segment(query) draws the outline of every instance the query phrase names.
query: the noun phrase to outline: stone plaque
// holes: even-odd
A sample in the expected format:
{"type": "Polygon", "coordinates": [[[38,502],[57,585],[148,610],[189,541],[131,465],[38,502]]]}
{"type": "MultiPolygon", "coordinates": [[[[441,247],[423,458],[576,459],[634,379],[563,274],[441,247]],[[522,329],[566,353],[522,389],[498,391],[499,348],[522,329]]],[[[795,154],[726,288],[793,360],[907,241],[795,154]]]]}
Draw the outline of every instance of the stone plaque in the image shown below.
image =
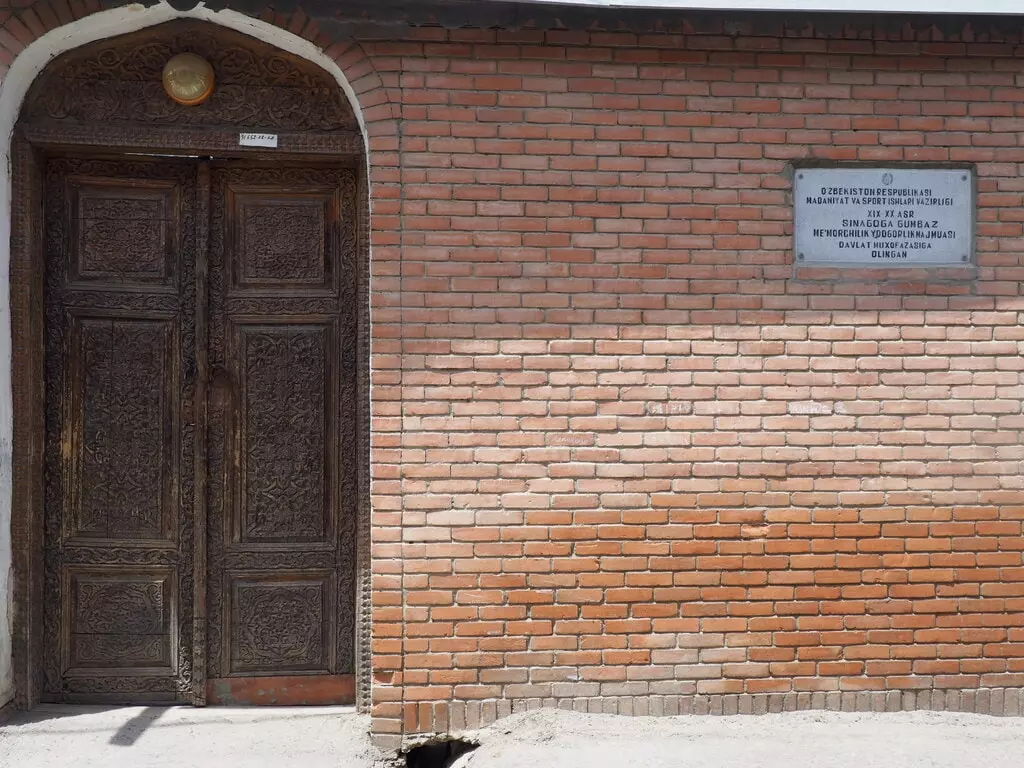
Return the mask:
{"type": "Polygon", "coordinates": [[[970,262],[973,250],[974,199],[972,172],[966,169],[875,168],[816,168],[796,170],[794,184],[794,245],[797,263],[869,266],[964,264],[970,262]]]}

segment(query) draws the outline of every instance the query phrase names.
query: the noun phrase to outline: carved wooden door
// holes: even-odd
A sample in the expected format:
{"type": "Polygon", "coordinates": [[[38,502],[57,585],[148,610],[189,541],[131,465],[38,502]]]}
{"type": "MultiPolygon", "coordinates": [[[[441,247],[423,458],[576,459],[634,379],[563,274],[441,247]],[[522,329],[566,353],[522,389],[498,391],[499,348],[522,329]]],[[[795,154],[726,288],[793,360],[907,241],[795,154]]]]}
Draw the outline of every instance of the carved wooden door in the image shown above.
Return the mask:
{"type": "Polygon", "coordinates": [[[54,158],[48,162],[45,183],[46,321],[46,390],[44,594],[44,695],[49,701],[190,702],[192,695],[194,394],[195,325],[196,163],[168,161],[54,158]]]}
{"type": "Polygon", "coordinates": [[[354,694],[354,605],[356,359],[356,178],[351,170],[316,167],[259,167],[238,163],[223,163],[213,168],[210,242],[209,571],[207,603],[209,622],[208,698],[212,702],[261,703],[327,703],[352,701],[354,694]]]}

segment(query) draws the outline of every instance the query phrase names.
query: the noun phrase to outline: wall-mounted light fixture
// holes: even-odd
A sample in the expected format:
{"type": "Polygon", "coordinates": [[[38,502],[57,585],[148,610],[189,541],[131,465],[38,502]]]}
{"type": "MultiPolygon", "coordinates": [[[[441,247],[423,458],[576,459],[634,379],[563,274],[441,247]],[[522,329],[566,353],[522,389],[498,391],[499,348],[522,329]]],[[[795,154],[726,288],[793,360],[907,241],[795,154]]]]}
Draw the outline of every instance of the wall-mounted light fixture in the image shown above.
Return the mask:
{"type": "Polygon", "coordinates": [[[209,62],[197,55],[190,53],[182,53],[174,56],[165,63],[162,75],[163,86],[169,97],[177,103],[188,106],[198,105],[207,100],[214,90],[214,71],[209,62]]]}

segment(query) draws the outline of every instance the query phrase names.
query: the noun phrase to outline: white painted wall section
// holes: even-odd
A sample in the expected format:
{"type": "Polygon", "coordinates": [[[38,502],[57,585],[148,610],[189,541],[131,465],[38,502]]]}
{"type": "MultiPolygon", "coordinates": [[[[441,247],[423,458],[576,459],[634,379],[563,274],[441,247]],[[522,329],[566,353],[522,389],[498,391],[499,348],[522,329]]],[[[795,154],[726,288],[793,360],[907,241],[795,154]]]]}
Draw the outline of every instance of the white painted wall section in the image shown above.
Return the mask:
{"type": "Polygon", "coordinates": [[[190,11],[180,12],[161,2],[154,6],[131,5],[96,13],[50,32],[33,42],[18,55],[0,85],[0,166],[3,170],[3,179],[0,183],[0,707],[14,696],[12,668],[13,594],[11,531],[12,458],[12,349],[10,300],[11,171],[10,153],[12,132],[26,94],[35,78],[54,57],[77,47],[106,38],[132,32],[177,18],[201,19],[236,30],[306,59],[322,68],[335,78],[351,103],[365,138],[365,121],[355,92],[337,64],[309,41],[267,23],[230,10],[215,12],[200,5],[190,11]]]}

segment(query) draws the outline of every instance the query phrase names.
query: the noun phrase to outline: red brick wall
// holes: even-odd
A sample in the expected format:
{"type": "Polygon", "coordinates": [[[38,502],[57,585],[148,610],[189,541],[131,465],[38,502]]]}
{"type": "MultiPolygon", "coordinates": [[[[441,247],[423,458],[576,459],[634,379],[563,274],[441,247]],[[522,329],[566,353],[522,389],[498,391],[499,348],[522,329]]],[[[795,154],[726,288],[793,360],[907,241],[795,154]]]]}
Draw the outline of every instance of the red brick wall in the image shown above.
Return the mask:
{"type": "Polygon", "coordinates": [[[401,71],[401,274],[377,283],[401,308],[401,435],[374,502],[396,513],[377,550],[403,571],[389,580],[395,625],[392,662],[401,672],[406,730],[440,730],[467,717],[417,703],[492,699],[468,717],[484,721],[531,701],[627,711],[679,711],[691,695],[1015,687],[1024,684],[1024,477],[1022,237],[1024,63],[1013,45],[742,37],[473,31],[421,30],[418,41],[375,47],[401,71]],[[810,159],[974,163],[978,174],[977,267],[952,269],[843,271],[793,268],[790,163],[810,159]]]}
{"type": "Polygon", "coordinates": [[[827,37],[807,26],[789,36],[418,29],[404,41],[330,41],[306,15],[287,18],[268,12],[263,18],[319,42],[354,82],[370,127],[373,269],[374,728],[382,735],[456,728],[543,703],[623,712],[742,711],[770,706],[846,706],[852,691],[877,692],[869,706],[917,703],[1015,711],[1024,675],[1024,416],[1023,177],[1024,69],[1018,39],[933,42],[933,33],[827,37]],[[950,269],[833,270],[792,265],[791,163],[809,159],[973,163],[978,176],[977,265],[950,269]]]}

